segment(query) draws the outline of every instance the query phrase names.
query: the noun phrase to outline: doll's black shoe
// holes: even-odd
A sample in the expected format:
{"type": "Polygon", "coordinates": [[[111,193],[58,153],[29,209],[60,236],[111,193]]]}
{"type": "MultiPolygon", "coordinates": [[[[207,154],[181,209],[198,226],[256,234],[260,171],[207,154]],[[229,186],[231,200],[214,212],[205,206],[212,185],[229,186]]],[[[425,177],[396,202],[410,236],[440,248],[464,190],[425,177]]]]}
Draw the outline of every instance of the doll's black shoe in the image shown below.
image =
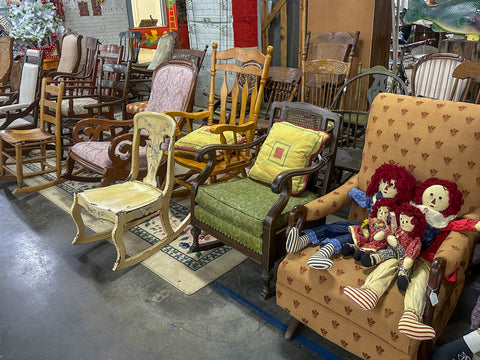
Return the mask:
{"type": "Polygon", "coordinates": [[[377,260],[375,256],[364,253],[361,257],[360,260],[361,264],[365,267],[371,267],[376,265],[377,264],[377,260]]]}
{"type": "Polygon", "coordinates": [[[351,256],[354,252],[355,248],[353,244],[347,243],[345,244],[343,244],[341,248],[341,252],[343,256],[351,256]]]}
{"type": "Polygon", "coordinates": [[[398,273],[397,280],[397,287],[400,289],[398,290],[404,291],[406,290],[410,282],[410,271],[402,268],[400,268],[398,273]]]}
{"type": "Polygon", "coordinates": [[[359,261],[361,260],[361,258],[365,253],[365,252],[361,250],[358,250],[354,252],[353,256],[354,260],[359,261]]]}

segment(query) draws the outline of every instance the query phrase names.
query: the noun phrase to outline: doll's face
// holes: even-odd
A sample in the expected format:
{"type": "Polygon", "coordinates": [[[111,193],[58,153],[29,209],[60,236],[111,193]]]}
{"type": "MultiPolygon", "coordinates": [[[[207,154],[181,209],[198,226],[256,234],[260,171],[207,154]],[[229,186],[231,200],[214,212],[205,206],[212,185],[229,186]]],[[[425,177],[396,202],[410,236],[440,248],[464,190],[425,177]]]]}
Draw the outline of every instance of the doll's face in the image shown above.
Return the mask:
{"type": "Polygon", "coordinates": [[[383,221],[387,222],[389,213],[389,210],[387,206],[379,206],[377,210],[377,218],[383,221]]]}
{"type": "Polygon", "coordinates": [[[440,185],[432,185],[425,190],[422,195],[422,204],[440,212],[448,208],[449,204],[449,193],[447,189],[440,185]]]}
{"type": "Polygon", "coordinates": [[[411,232],[414,228],[414,226],[412,223],[413,216],[408,216],[404,214],[400,214],[399,221],[400,219],[400,227],[405,231],[411,232]]]}
{"type": "Polygon", "coordinates": [[[391,180],[387,181],[383,179],[382,179],[379,184],[379,190],[385,198],[394,198],[397,194],[396,184],[395,180],[391,180]]]}

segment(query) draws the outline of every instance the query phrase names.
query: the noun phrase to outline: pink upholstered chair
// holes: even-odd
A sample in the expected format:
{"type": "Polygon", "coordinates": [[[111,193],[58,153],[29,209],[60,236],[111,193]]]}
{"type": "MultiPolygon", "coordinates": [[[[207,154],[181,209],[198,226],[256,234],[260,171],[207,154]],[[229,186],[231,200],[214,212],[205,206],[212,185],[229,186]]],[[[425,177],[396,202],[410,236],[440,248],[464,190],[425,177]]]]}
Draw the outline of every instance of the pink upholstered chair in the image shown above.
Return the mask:
{"type": "MultiPolygon", "coordinates": [[[[101,186],[106,186],[117,180],[124,180],[130,172],[131,156],[131,135],[129,131],[133,124],[132,120],[108,120],[92,118],[88,118],[77,123],[73,131],[73,138],[76,143],[70,148],[67,160],[67,170],[61,177],[68,179],[82,181],[101,181],[101,186]],[[78,175],[83,169],[87,169],[101,175],[101,177],[84,176],[78,175]],[[75,169],[75,162],[82,167],[75,169]]],[[[152,92],[146,110],[151,112],[190,111],[193,103],[194,92],[197,76],[197,68],[190,62],[179,60],[169,60],[156,69],[153,77],[152,92]]],[[[146,174],[146,167],[145,153],[141,148],[140,155],[140,174],[146,174]]],[[[176,133],[177,137],[181,137],[181,130],[185,122],[184,118],[176,117],[177,126],[176,133]]]]}

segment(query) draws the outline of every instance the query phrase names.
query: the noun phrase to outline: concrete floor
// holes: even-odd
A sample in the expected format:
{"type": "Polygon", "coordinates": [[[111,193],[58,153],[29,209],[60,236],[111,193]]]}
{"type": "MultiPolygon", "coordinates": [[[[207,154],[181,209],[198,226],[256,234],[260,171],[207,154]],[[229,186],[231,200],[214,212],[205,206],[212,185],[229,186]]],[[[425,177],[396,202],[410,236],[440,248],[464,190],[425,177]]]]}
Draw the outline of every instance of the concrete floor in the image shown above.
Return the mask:
{"type": "MultiPolygon", "coordinates": [[[[0,211],[3,215],[0,219],[0,359],[30,360],[103,359],[264,359],[358,359],[340,349],[306,328],[296,339],[288,342],[283,339],[283,332],[288,321],[287,313],[276,306],[274,297],[263,302],[259,297],[261,267],[254,262],[247,260],[194,295],[187,296],[155,275],[142,265],[116,272],[111,270],[115,257],[114,247],[106,241],[77,246],[71,244],[75,231],[75,226],[69,215],[36,193],[17,196],[10,193],[15,184],[10,181],[0,181],[0,211]]],[[[480,290],[479,285],[472,276],[457,311],[440,341],[452,340],[468,331],[470,312],[480,290]]]]}

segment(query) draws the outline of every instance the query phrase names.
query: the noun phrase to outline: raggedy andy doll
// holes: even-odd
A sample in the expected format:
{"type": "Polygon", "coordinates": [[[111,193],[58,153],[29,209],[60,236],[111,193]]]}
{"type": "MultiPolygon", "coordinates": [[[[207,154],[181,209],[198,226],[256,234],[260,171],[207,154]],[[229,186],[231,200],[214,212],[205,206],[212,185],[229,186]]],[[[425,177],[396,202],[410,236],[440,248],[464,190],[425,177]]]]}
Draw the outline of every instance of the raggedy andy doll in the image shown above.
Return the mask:
{"type": "MultiPolygon", "coordinates": [[[[398,323],[398,330],[408,337],[418,340],[427,340],[435,337],[435,330],[430,326],[421,322],[426,301],[425,295],[432,261],[436,252],[451,230],[480,231],[480,224],[477,220],[463,219],[455,219],[463,203],[462,194],[453,182],[436,178],[430,178],[416,185],[412,204],[422,211],[425,216],[427,224],[427,229],[422,237],[422,249],[412,268],[410,282],[405,292],[404,301],[404,312],[398,323]]],[[[375,307],[379,299],[387,290],[397,273],[398,259],[391,259],[379,264],[367,277],[363,286],[359,288],[348,286],[344,288],[344,294],[357,305],[364,310],[370,310],[375,307]]]]}
{"type": "MultiPolygon", "coordinates": [[[[321,225],[311,229],[304,230],[299,234],[297,228],[293,227],[287,236],[286,247],[287,253],[295,253],[308,246],[313,246],[320,245],[320,249],[314,254],[310,258],[307,263],[311,267],[316,269],[325,270],[331,268],[333,264],[331,257],[336,254],[340,253],[342,248],[346,244],[353,246],[353,241],[348,228],[351,225],[361,225],[357,222],[342,221],[336,223],[321,225]]],[[[382,198],[393,198],[398,204],[410,201],[412,197],[415,184],[415,178],[402,166],[385,163],[377,168],[372,176],[371,181],[365,192],[356,188],[349,191],[349,196],[370,213],[375,202],[382,198]]]]}

